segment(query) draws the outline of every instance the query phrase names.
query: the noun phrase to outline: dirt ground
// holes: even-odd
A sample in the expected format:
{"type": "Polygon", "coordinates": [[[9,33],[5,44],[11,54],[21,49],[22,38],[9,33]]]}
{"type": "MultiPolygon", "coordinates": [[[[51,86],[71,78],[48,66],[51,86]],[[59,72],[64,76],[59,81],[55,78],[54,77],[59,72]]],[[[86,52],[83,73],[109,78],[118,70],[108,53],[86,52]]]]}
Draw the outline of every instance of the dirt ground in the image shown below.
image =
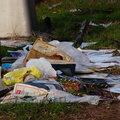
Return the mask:
{"type": "Polygon", "coordinates": [[[95,105],[90,105],[86,103],[82,103],[80,106],[76,106],[81,108],[80,111],[75,114],[71,114],[64,117],[65,118],[61,118],[58,120],[120,120],[120,101],[116,100],[114,101],[110,101],[112,102],[108,101],[100,102],[99,105],[93,106],[95,105]]]}
{"type": "MultiPolygon", "coordinates": [[[[113,98],[115,99],[109,98],[104,98],[104,99],[100,101],[98,105],[91,105],[87,103],[83,103],[78,106],[76,106],[76,110],[79,106],[81,108],[80,111],[76,112],[78,113],[68,115],[63,118],[58,119],[61,120],[120,120],[120,100],[117,99],[117,98],[120,94],[114,93],[112,93],[113,98]]],[[[118,75],[120,75],[120,69],[114,69],[116,68],[106,71],[111,74],[118,75]]],[[[111,96],[111,95],[108,91],[107,94],[107,96],[111,96]]]]}

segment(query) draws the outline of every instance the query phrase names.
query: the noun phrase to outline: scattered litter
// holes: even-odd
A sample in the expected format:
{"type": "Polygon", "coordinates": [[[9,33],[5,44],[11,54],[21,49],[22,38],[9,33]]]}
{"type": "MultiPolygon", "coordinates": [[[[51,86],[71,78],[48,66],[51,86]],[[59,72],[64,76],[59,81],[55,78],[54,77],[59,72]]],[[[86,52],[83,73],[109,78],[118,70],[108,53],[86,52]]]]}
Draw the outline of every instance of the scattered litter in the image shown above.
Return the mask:
{"type": "Polygon", "coordinates": [[[79,78],[90,78],[103,79],[107,77],[108,75],[109,74],[101,73],[95,73],[97,72],[90,74],[85,74],[75,75],[79,78]]]}
{"type": "Polygon", "coordinates": [[[50,7],[47,8],[50,9],[51,9],[61,5],[61,3],[56,3],[58,4],[54,4],[50,7]]]}
{"type": "Polygon", "coordinates": [[[2,63],[13,63],[19,58],[13,57],[3,57],[2,59],[2,63]]]}
{"type": "Polygon", "coordinates": [[[82,42],[81,46],[80,47],[80,48],[84,48],[97,43],[98,42],[82,42]]]}
{"type": "Polygon", "coordinates": [[[28,81],[23,84],[26,84],[38,87],[39,88],[43,88],[49,91],[53,89],[64,90],[66,90],[59,84],[61,83],[57,82],[54,78],[50,78],[46,79],[37,79],[34,81],[28,81]]]}
{"type": "Polygon", "coordinates": [[[60,43],[64,43],[68,44],[72,46],[73,42],[69,42],[63,41],[65,42],[60,42],[57,40],[52,40],[52,41],[48,43],[55,46],[56,46],[60,43]]]}
{"type": "Polygon", "coordinates": [[[52,66],[47,59],[46,59],[42,57],[38,59],[31,59],[26,63],[26,67],[29,68],[34,67],[32,66],[39,68],[39,69],[41,72],[42,73],[41,78],[55,77],[56,77],[56,72],[52,66]]]}
{"type": "Polygon", "coordinates": [[[105,80],[106,79],[102,79],[98,78],[99,79],[93,78],[81,78],[81,80],[85,83],[87,84],[85,85],[91,85],[95,86],[99,88],[107,88],[109,86],[105,80]]]}
{"type": "Polygon", "coordinates": [[[8,87],[4,84],[4,83],[2,79],[0,79],[0,90],[2,90],[6,88],[8,87]]]}
{"type": "Polygon", "coordinates": [[[113,22],[107,23],[109,24],[105,24],[99,23],[101,24],[96,24],[91,21],[90,20],[90,25],[95,26],[102,26],[106,28],[107,27],[113,24],[111,23],[113,22]]]}
{"type": "Polygon", "coordinates": [[[35,76],[31,75],[27,75],[24,79],[24,82],[36,80],[37,78],[35,76]]]}
{"type": "Polygon", "coordinates": [[[10,67],[11,69],[12,63],[3,63],[2,65],[2,69],[4,69],[8,70],[10,67]]]}
{"type": "Polygon", "coordinates": [[[111,75],[111,74],[106,77],[106,82],[110,85],[115,85],[120,84],[120,75],[111,75]]]}
{"type": "Polygon", "coordinates": [[[120,100],[120,94],[117,98],[120,100]]]}
{"type": "Polygon", "coordinates": [[[87,56],[72,46],[66,43],[60,43],[57,45],[61,51],[63,51],[73,59],[74,59],[74,61],[78,64],[85,65],[89,64],[90,61],[87,56]]]}
{"type": "Polygon", "coordinates": [[[14,85],[16,83],[23,83],[24,82],[24,78],[28,75],[30,74],[35,76],[36,78],[40,78],[41,74],[40,70],[36,67],[27,68],[23,67],[25,68],[21,68],[17,70],[10,72],[8,72],[8,73],[4,75],[3,79],[5,84],[8,86],[14,85]]]}
{"type": "Polygon", "coordinates": [[[52,66],[55,70],[59,70],[64,74],[69,76],[73,76],[75,74],[75,70],[76,64],[75,62],[68,62],[61,60],[48,60],[52,66]]]}
{"type": "Polygon", "coordinates": [[[11,92],[14,88],[14,86],[9,86],[11,87],[5,87],[1,90],[0,91],[0,98],[4,96],[8,93],[12,94],[11,93],[13,92],[11,92]]]}
{"type": "Polygon", "coordinates": [[[17,69],[24,67],[23,60],[24,62],[25,56],[22,56],[20,57],[14,62],[12,64],[10,71],[14,71],[12,70],[17,69]]]}
{"type": "Polygon", "coordinates": [[[8,50],[7,52],[11,54],[12,57],[18,57],[25,56],[25,52],[24,54],[23,50],[12,51],[8,50]]]}
{"type": "Polygon", "coordinates": [[[20,97],[29,96],[38,96],[47,95],[48,93],[48,91],[47,90],[43,88],[39,88],[31,85],[25,84],[19,84],[21,83],[17,84],[19,83],[15,84],[14,91],[13,92],[14,96],[20,97]]]}
{"type": "Polygon", "coordinates": [[[120,84],[115,84],[117,85],[112,85],[114,86],[109,88],[106,90],[116,93],[120,93],[120,84]]]}
{"type": "Polygon", "coordinates": [[[16,47],[25,45],[29,45],[33,43],[31,42],[18,40],[1,40],[1,46],[12,47],[16,47]]]}
{"type": "Polygon", "coordinates": [[[74,59],[74,60],[76,63],[76,67],[75,72],[78,73],[93,73],[93,71],[86,66],[90,64],[90,61],[87,56],[77,49],[70,45],[66,43],[61,43],[57,45],[60,50],[63,51],[73,59],[74,59]]]}
{"type": "Polygon", "coordinates": [[[33,58],[32,59],[34,58],[35,60],[35,58],[40,59],[38,58],[43,57],[47,59],[51,59],[64,60],[69,62],[73,62],[74,60],[67,54],[63,52],[65,51],[61,51],[59,48],[48,43],[43,41],[41,37],[40,39],[37,39],[34,44],[32,48],[32,50],[31,48],[27,55],[24,61],[24,65],[26,65],[26,63],[29,59],[33,58]]]}
{"type": "Polygon", "coordinates": [[[114,49],[111,50],[107,49],[103,50],[105,49],[101,50],[79,50],[82,52],[86,55],[87,55],[87,56],[91,62],[96,63],[116,63],[114,64],[119,65],[120,61],[120,56],[113,56],[113,53],[114,49]]]}
{"type": "MultiPolygon", "coordinates": [[[[83,97],[78,97],[78,96],[75,96],[71,94],[64,91],[58,90],[57,89],[52,89],[48,92],[47,96],[45,93],[47,93],[47,92],[45,92],[45,89],[44,92],[42,92],[42,93],[44,93],[45,95],[35,94],[33,97],[31,96],[31,97],[27,97],[29,94],[32,94],[33,96],[34,92],[32,92],[30,93],[30,91],[28,90],[26,92],[24,92],[24,95],[27,95],[25,99],[24,97],[16,97],[14,96],[14,93],[11,95],[4,98],[3,101],[1,102],[3,104],[3,103],[7,103],[7,102],[36,102],[38,103],[44,101],[44,102],[49,102],[50,100],[51,102],[64,102],[64,103],[70,103],[71,102],[72,103],[72,102],[79,102],[80,103],[80,102],[88,102],[89,104],[92,104],[92,105],[98,105],[100,99],[100,97],[96,96],[95,95],[93,96],[92,95],[87,95],[83,97]],[[38,95],[40,95],[39,97],[38,95]],[[35,95],[37,95],[35,96],[35,95]],[[38,97],[37,97],[38,96],[38,97]],[[28,100],[29,99],[29,100],[28,100]]],[[[17,94],[15,94],[15,95],[19,95],[19,93],[23,93],[21,91],[16,91],[17,94]]],[[[40,91],[42,90],[40,89],[40,91]]],[[[41,93],[41,92],[38,92],[41,93]]],[[[34,88],[34,87],[33,87],[34,88]]],[[[35,88],[36,88],[36,87],[35,88]]],[[[27,89],[27,88],[26,88],[27,89]]],[[[39,89],[38,90],[39,90],[39,89]]]]}
{"type": "Polygon", "coordinates": [[[53,40],[48,43],[55,46],[60,43],[58,40],[53,40]]]}
{"type": "MultiPolygon", "coordinates": [[[[48,95],[48,99],[53,101],[54,102],[65,102],[65,103],[69,102],[67,103],[72,102],[80,102],[78,103],[83,102],[88,102],[89,104],[98,105],[100,98],[97,96],[87,96],[87,95],[83,97],[81,97],[75,96],[71,94],[64,91],[58,90],[51,90],[49,94],[48,95]]],[[[38,99],[39,101],[39,96],[38,99]]]]}
{"type": "Polygon", "coordinates": [[[73,13],[74,12],[81,12],[81,9],[72,9],[69,11],[73,13]]]}
{"type": "MultiPolygon", "coordinates": [[[[0,96],[3,99],[1,103],[14,102],[40,102],[42,101],[47,102],[51,101],[52,102],[87,102],[94,105],[98,105],[99,100],[107,98],[113,99],[111,92],[120,93],[120,75],[115,75],[99,73],[94,72],[100,70],[120,65],[120,57],[115,55],[113,50],[84,50],[80,49],[92,44],[96,44],[96,42],[90,43],[84,43],[77,49],[73,46],[73,42],[60,42],[56,40],[49,42],[50,43],[44,42],[41,38],[36,40],[33,46],[28,44],[20,51],[9,51],[13,57],[9,58],[3,58],[2,61],[3,62],[2,67],[5,71],[6,67],[8,72],[1,76],[4,78],[0,80],[0,96]],[[81,97],[81,92],[85,92],[87,96],[81,97]],[[80,73],[90,73],[88,74],[78,74],[80,73]],[[16,53],[19,53],[16,57],[16,53]],[[6,93],[11,92],[8,94],[6,93]]],[[[120,99],[119,97],[118,95],[118,99],[120,99]]]]}

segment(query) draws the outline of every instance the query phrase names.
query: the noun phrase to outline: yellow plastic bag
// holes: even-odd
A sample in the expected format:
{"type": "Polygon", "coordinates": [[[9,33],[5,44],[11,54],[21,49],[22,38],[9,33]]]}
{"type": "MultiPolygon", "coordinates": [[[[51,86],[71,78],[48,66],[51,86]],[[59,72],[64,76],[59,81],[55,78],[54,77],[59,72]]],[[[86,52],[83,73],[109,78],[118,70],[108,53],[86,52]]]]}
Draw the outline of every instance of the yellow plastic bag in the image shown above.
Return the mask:
{"type": "Polygon", "coordinates": [[[24,78],[28,75],[34,75],[37,79],[40,78],[41,74],[40,70],[36,67],[28,68],[22,67],[24,68],[21,68],[17,70],[10,72],[4,75],[3,79],[5,84],[8,86],[14,85],[16,83],[20,83],[24,82],[24,78]]]}

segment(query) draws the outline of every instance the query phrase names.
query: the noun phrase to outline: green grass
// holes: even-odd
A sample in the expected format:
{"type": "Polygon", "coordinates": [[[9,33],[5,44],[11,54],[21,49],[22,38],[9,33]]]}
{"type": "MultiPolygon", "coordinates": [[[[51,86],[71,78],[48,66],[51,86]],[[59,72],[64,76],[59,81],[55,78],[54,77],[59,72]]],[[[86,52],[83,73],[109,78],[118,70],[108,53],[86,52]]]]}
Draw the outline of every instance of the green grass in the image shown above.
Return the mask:
{"type": "Polygon", "coordinates": [[[11,47],[1,46],[1,51],[2,57],[12,57],[8,51],[7,53],[8,50],[12,51],[23,50],[23,48],[24,46],[17,47],[15,48],[11,47]]]}
{"type": "MultiPolygon", "coordinates": [[[[48,16],[49,17],[52,19],[52,28],[51,39],[67,38],[71,38],[70,40],[74,41],[77,33],[80,28],[80,27],[75,25],[75,23],[80,23],[85,20],[92,21],[95,23],[108,23],[118,21],[120,21],[120,6],[119,8],[120,1],[118,0],[85,0],[87,1],[81,0],[64,0],[66,1],[59,0],[59,2],[55,2],[41,3],[38,7],[36,11],[37,11],[37,15],[39,23],[39,27],[43,29],[47,29],[47,28],[44,22],[44,18],[48,16]],[[89,10],[98,10],[102,12],[100,12],[92,14],[85,13],[88,11],[91,11],[89,10]],[[51,6],[58,3],[61,3],[61,5],[60,5],[51,9],[47,9],[51,6]],[[80,9],[81,11],[80,13],[79,11],[72,13],[70,12],[71,9],[80,9]],[[108,14],[103,12],[102,11],[112,11],[112,12],[108,14]]],[[[118,24],[109,26],[108,28],[98,27],[94,27],[94,29],[93,30],[93,26],[89,26],[89,32],[94,34],[87,34],[84,39],[85,42],[94,41],[99,42],[102,37],[102,35],[106,35],[110,38],[114,38],[114,39],[119,41],[120,39],[119,40],[120,23],[118,24]],[[96,33],[99,35],[94,35],[96,33]]],[[[102,42],[98,43],[99,44],[98,46],[108,47],[110,45],[108,41],[108,44],[101,39],[102,42]]],[[[100,47],[96,48],[99,49],[99,48],[100,47]]]]}
{"type": "Polygon", "coordinates": [[[78,112],[78,110],[80,111],[81,107],[80,109],[80,104],[78,103],[48,103],[50,104],[42,103],[13,103],[9,104],[5,103],[7,104],[1,104],[0,107],[0,119],[4,120],[5,119],[14,120],[18,119],[16,120],[46,120],[44,119],[49,120],[55,120],[61,117],[61,118],[68,114],[72,114],[78,112]]]}

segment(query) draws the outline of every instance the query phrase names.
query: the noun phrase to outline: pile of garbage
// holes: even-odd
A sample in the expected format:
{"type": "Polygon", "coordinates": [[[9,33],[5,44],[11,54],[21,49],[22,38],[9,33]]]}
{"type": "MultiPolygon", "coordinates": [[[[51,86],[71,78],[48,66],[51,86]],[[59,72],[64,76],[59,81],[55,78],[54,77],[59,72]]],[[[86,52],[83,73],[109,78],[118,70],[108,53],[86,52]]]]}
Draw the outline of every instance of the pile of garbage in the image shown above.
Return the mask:
{"type": "Polygon", "coordinates": [[[1,69],[2,73],[0,83],[0,103],[15,102],[42,102],[40,101],[49,102],[87,102],[94,105],[98,105],[99,101],[105,99],[105,98],[114,99],[112,92],[120,93],[120,76],[114,76],[106,74],[96,72],[116,65],[120,66],[119,65],[120,56],[112,56],[112,50],[101,50],[97,51],[93,50],[83,50],[80,48],[75,48],[72,44],[74,43],[66,42],[53,41],[49,42],[44,42],[42,38],[40,38],[35,41],[33,45],[27,44],[23,49],[18,51],[8,51],[13,57],[6,57],[2,58],[2,67],[1,69]]]}

